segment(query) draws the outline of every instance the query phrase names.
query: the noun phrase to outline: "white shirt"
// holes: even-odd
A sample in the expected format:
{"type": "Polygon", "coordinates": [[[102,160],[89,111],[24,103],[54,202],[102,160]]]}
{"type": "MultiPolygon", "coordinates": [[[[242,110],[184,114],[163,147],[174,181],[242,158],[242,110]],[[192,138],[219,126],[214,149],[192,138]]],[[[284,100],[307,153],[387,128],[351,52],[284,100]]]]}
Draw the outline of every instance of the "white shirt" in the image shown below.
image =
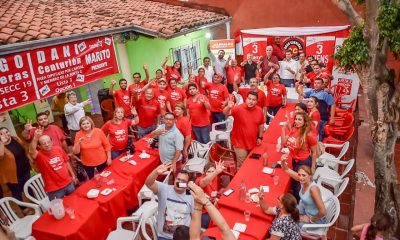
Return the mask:
{"type": "Polygon", "coordinates": [[[79,122],[81,118],[85,116],[84,106],[82,103],[78,103],[74,105],[68,102],[64,107],[64,110],[67,122],[68,122],[68,129],[77,131],[80,130],[79,122]]]}
{"type": "Polygon", "coordinates": [[[279,61],[279,66],[280,66],[279,70],[279,74],[282,80],[283,79],[295,79],[296,72],[298,71],[298,62],[292,59],[289,61],[288,61],[285,59],[281,61],[279,61]],[[291,68],[294,73],[292,73],[285,69],[288,67],[291,68]]]}
{"type": "Polygon", "coordinates": [[[204,68],[205,72],[205,76],[208,82],[212,82],[213,74],[214,76],[214,70],[212,66],[211,65],[207,66],[209,67],[207,68],[203,65],[201,66],[197,69],[197,73],[198,73],[198,69],[200,68],[204,68]]]}

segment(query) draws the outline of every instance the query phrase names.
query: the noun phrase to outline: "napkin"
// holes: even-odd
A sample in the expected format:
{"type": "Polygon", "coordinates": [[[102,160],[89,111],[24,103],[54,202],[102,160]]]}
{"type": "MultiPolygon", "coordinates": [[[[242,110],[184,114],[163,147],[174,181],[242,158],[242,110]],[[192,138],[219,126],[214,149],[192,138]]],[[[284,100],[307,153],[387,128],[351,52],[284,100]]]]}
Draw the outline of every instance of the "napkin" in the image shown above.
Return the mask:
{"type": "Polygon", "coordinates": [[[240,232],[245,232],[245,231],[247,227],[247,225],[242,223],[235,223],[235,226],[234,224],[233,230],[240,232]]]}
{"type": "Polygon", "coordinates": [[[251,188],[253,189],[249,189],[248,192],[251,194],[260,192],[259,191],[259,189],[257,188],[251,188]]]}
{"type": "Polygon", "coordinates": [[[268,167],[264,167],[262,171],[264,173],[268,174],[272,174],[273,173],[273,169],[268,167]]]}

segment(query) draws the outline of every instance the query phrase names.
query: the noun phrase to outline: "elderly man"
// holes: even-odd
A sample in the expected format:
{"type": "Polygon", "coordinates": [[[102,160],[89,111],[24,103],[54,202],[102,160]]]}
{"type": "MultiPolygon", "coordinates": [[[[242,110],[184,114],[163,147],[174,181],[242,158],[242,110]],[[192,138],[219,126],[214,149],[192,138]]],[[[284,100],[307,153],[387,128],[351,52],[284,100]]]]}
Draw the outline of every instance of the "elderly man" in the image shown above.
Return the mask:
{"type": "Polygon", "coordinates": [[[226,69],[227,88],[229,93],[232,93],[234,90],[233,86],[235,79],[237,79],[237,83],[240,83],[242,80],[243,76],[243,72],[241,67],[237,65],[237,61],[236,59],[232,59],[232,61],[230,55],[229,57],[225,67],[226,69]],[[231,60],[230,66],[229,64],[229,60],[231,60]]]}
{"type": "Polygon", "coordinates": [[[261,108],[257,106],[258,94],[255,92],[250,91],[247,95],[245,103],[235,106],[232,98],[228,100],[228,104],[223,111],[226,116],[230,115],[234,117],[234,122],[231,137],[233,147],[237,157],[237,167],[239,168],[243,163],[245,159],[249,153],[256,145],[261,145],[263,136],[264,116],[261,108]]]}
{"type": "MultiPolygon", "coordinates": [[[[192,195],[186,193],[187,185],[189,181],[189,174],[185,171],[180,171],[177,175],[174,181],[174,185],[169,185],[156,181],[158,176],[167,172],[172,167],[172,163],[164,163],[151,172],[145,182],[146,186],[156,194],[158,198],[158,215],[156,216],[158,240],[173,240],[173,234],[176,228],[181,225],[189,226],[191,221],[191,215],[194,209],[194,200],[192,195]]],[[[205,203],[209,205],[209,202],[205,203]]]]}
{"type": "Polygon", "coordinates": [[[164,116],[164,124],[162,124],[155,130],[150,134],[151,138],[155,138],[158,137],[159,141],[159,153],[161,162],[165,163],[172,162],[172,168],[174,171],[178,160],[181,160],[181,155],[183,148],[184,137],[179,131],[175,124],[175,116],[172,112],[167,112],[164,116]]]}
{"type": "Polygon", "coordinates": [[[264,76],[267,75],[267,79],[271,79],[273,74],[274,73],[279,69],[278,59],[276,56],[272,55],[273,50],[272,46],[267,46],[266,51],[266,55],[261,58],[258,64],[258,68],[261,73],[261,78],[264,79],[264,76]]]}
{"type": "Polygon", "coordinates": [[[253,54],[249,53],[248,55],[247,53],[247,61],[242,62],[241,65],[244,69],[244,76],[245,84],[249,84],[249,80],[252,78],[258,78],[258,74],[257,65],[253,60],[254,57],[253,54]]]}
{"type": "Polygon", "coordinates": [[[85,116],[85,112],[84,107],[92,102],[90,98],[80,103],[78,103],[76,93],[72,91],[71,91],[67,93],[67,98],[68,102],[64,107],[65,115],[67,119],[68,124],[68,128],[70,132],[70,137],[73,144],[74,142],[76,133],[81,130],[80,129],[79,122],[81,118],[85,116]]]}
{"type": "Polygon", "coordinates": [[[161,109],[160,104],[154,96],[153,89],[148,87],[144,92],[144,96],[139,96],[139,92],[135,90],[134,94],[136,101],[136,107],[138,114],[140,120],[137,126],[138,130],[138,137],[141,138],[151,132],[155,130],[160,119],[161,109]]]}
{"type": "Polygon", "coordinates": [[[41,174],[44,182],[44,186],[50,200],[63,198],[65,196],[71,194],[75,190],[74,183],[78,185],[78,181],[70,164],[68,155],[58,146],[53,146],[51,138],[47,135],[43,135],[43,128],[36,129],[34,137],[29,147],[29,152],[41,174]],[[38,142],[40,150],[37,150],[38,142]]]}

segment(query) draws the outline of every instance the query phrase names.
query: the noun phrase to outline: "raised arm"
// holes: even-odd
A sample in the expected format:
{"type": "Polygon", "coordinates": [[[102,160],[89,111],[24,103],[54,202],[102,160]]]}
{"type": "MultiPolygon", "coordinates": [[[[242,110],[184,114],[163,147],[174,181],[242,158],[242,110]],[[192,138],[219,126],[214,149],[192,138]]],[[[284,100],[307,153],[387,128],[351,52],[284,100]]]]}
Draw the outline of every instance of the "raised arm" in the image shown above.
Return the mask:
{"type": "Polygon", "coordinates": [[[299,178],[297,172],[294,171],[288,167],[287,162],[288,156],[289,155],[285,154],[281,156],[281,165],[283,170],[292,178],[297,181],[299,181],[299,178]]]}
{"type": "Polygon", "coordinates": [[[32,140],[32,141],[29,146],[29,154],[32,158],[34,162],[35,161],[37,157],[38,152],[37,150],[38,140],[43,133],[43,129],[44,128],[40,127],[35,130],[35,132],[34,136],[32,140]]]}
{"type": "Polygon", "coordinates": [[[151,172],[148,176],[145,182],[145,184],[153,193],[157,194],[158,192],[158,187],[156,181],[157,177],[162,174],[168,171],[170,168],[172,164],[170,163],[166,163],[160,165],[151,172]]]}
{"type": "Polygon", "coordinates": [[[148,64],[144,64],[143,67],[143,68],[145,72],[145,77],[144,81],[147,83],[149,81],[150,77],[148,69],[148,64]]]}
{"type": "Polygon", "coordinates": [[[116,84],[116,82],[114,78],[111,82],[109,90],[109,95],[114,96],[114,87],[116,84]]]}
{"type": "Polygon", "coordinates": [[[166,56],[163,61],[161,65],[162,68],[165,69],[166,69],[166,63],[168,62],[169,58],[169,56],[166,56]]]}
{"type": "Polygon", "coordinates": [[[218,176],[225,168],[223,164],[225,163],[220,161],[216,163],[216,170],[211,174],[206,175],[199,183],[199,185],[202,189],[203,188],[210,184],[214,178],[218,176]]]}
{"type": "Polygon", "coordinates": [[[227,100],[227,105],[224,107],[223,112],[225,115],[226,116],[230,116],[231,114],[232,109],[234,105],[234,103],[232,97],[229,97],[227,100]]]}

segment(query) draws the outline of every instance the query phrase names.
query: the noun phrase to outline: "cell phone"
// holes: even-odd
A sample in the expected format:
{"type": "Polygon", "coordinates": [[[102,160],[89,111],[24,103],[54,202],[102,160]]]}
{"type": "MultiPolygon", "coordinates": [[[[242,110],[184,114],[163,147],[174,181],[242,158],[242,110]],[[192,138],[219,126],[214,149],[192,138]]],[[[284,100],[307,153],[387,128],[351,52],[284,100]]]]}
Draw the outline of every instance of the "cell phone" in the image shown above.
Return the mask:
{"type": "Polygon", "coordinates": [[[272,164],[272,166],[270,167],[275,168],[281,168],[281,164],[272,164]]]}
{"type": "Polygon", "coordinates": [[[231,187],[230,189],[226,190],[223,194],[224,196],[228,196],[232,194],[234,191],[231,187]]]}
{"type": "Polygon", "coordinates": [[[178,188],[187,188],[188,186],[188,184],[183,182],[177,182],[176,185],[178,188]]]}
{"type": "Polygon", "coordinates": [[[250,155],[250,158],[255,159],[259,159],[261,156],[261,154],[258,154],[254,153],[250,155]]]}

